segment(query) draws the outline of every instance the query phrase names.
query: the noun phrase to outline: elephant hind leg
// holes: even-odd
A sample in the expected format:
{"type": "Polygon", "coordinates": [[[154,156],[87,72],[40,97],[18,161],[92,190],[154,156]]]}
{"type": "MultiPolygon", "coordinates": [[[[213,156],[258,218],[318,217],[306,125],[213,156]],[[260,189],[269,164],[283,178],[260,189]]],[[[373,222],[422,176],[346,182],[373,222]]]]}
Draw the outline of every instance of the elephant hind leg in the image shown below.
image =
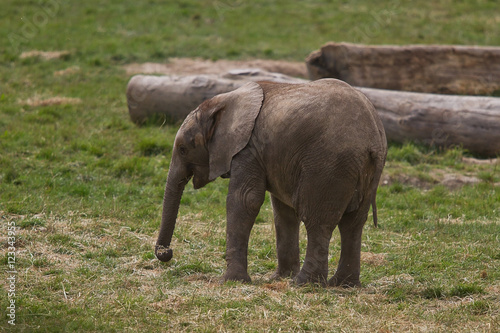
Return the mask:
{"type": "Polygon", "coordinates": [[[271,199],[273,208],[276,233],[276,246],[278,261],[278,268],[271,278],[272,279],[276,279],[290,277],[295,277],[298,273],[300,269],[299,234],[299,230],[300,222],[294,209],[286,205],[273,195],[271,195],[271,199]]]}
{"type": "Polygon", "coordinates": [[[307,233],[307,246],[305,258],[303,265],[299,273],[293,281],[299,285],[307,283],[318,283],[324,286],[327,284],[328,270],[328,254],[330,241],[333,231],[339,222],[342,215],[337,212],[345,210],[347,203],[345,203],[340,207],[335,207],[329,210],[325,209],[318,209],[315,213],[308,212],[309,214],[304,216],[304,222],[307,233]]]}
{"type": "Polygon", "coordinates": [[[302,285],[308,283],[318,283],[326,286],[328,273],[328,255],[329,245],[334,226],[330,224],[313,224],[306,221],[307,238],[308,238],[306,254],[304,263],[298,275],[294,278],[294,282],[299,285],[302,285]]]}
{"type": "Polygon", "coordinates": [[[333,277],[328,282],[328,286],[340,286],[349,287],[362,286],[359,279],[360,273],[360,258],[361,246],[362,230],[367,218],[370,205],[370,200],[364,200],[359,209],[355,211],[347,213],[344,213],[338,225],[341,237],[341,251],[340,258],[337,270],[333,277]]]}

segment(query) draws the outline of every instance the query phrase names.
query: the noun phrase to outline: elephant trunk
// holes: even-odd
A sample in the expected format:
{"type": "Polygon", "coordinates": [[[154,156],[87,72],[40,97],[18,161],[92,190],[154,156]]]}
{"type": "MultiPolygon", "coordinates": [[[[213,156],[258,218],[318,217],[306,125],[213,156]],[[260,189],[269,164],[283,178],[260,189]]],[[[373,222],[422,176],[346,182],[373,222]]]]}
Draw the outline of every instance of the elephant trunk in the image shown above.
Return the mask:
{"type": "Polygon", "coordinates": [[[191,175],[185,167],[177,167],[179,163],[175,163],[174,158],[170,167],[165,188],[163,203],[163,208],[161,225],[159,234],[155,248],[155,254],[158,259],[163,262],[167,262],[173,257],[173,252],[170,245],[176,222],[179,207],[184,188],[191,177],[191,175]]]}

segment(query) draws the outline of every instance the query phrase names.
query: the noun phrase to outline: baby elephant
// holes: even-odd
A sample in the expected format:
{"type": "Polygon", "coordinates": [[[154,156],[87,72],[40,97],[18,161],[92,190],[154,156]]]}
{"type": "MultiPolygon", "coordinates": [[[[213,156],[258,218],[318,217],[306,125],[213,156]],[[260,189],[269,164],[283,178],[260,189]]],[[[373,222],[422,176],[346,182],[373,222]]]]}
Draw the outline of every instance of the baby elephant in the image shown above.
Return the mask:
{"type": "Polygon", "coordinates": [[[310,282],[333,286],[359,286],[361,241],[362,231],[371,204],[376,225],[375,195],[386,157],[387,146],[384,128],[372,104],[362,93],[340,80],[325,79],[303,84],[286,84],[266,82],[251,82],[234,91],[216,96],[204,102],[187,116],[176,136],[165,189],[161,227],[155,250],[158,259],[166,262],[172,258],[170,244],[184,187],[192,177],[195,190],[220,177],[230,177],[226,208],[227,212],[226,272],[223,280],[251,281],[247,271],[247,256],[249,236],[264,199],[266,190],[270,192],[274,214],[278,263],[274,278],[292,277],[295,283],[302,284],[310,282]],[[341,237],[341,252],[337,272],[327,281],[329,244],[334,228],[338,225],[341,237]],[[306,225],[308,243],[305,259],[301,270],[299,256],[299,225],[301,221],[306,225]]]}

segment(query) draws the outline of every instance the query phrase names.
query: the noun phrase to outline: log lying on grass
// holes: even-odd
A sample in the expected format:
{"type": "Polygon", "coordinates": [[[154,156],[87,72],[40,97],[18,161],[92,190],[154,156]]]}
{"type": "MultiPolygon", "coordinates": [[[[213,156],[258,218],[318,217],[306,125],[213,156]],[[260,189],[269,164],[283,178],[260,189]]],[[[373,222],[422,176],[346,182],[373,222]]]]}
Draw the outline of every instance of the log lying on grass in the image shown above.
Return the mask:
{"type": "Polygon", "coordinates": [[[462,146],[471,152],[492,158],[500,153],[500,98],[488,97],[441,95],[433,94],[404,92],[367,88],[358,88],[367,96],[374,105],[383,123],[388,140],[399,142],[411,141],[444,147],[457,146],[462,146]]]}
{"type": "MultiPolygon", "coordinates": [[[[358,88],[370,99],[375,106],[383,122],[388,140],[399,142],[414,141],[436,146],[462,146],[472,152],[486,156],[495,156],[500,154],[500,98],[488,97],[454,96],[403,92],[366,88],[358,88]]],[[[264,80],[294,83],[306,82],[304,80],[288,77],[283,75],[255,70],[234,72],[220,76],[209,76],[205,75],[180,77],[164,76],[135,76],[130,80],[127,90],[127,97],[130,115],[134,122],[141,123],[152,115],[163,115],[176,121],[184,119],[186,115],[203,101],[220,93],[231,91],[242,85],[250,79],[256,81],[264,80]]]]}
{"type": "Polygon", "coordinates": [[[431,93],[471,95],[490,95],[500,91],[500,47],[445,46],[437,45],[389,46],[372,46],[343,43],[328,43],[319,50],[310,54],[306,61],[310,79],[314,80],[327,77],[340,79],[354,86],[431,93]]]}
{"type": "Polygon", "coordinates": [[[174,122],[185,119],[186,115],[204,101],[218,94],[228,92],[236,89],[249,81],[301,82],[306,80],[293,78],[282,74],[266,72],[258,69],[240,69],[231,71],[223,75],[166,76],[137,75],[132,77],[127,86],[127,99],[130,117],[134,123],[141,124],[152,116],[160,114],[165,116],[174,122]]]}

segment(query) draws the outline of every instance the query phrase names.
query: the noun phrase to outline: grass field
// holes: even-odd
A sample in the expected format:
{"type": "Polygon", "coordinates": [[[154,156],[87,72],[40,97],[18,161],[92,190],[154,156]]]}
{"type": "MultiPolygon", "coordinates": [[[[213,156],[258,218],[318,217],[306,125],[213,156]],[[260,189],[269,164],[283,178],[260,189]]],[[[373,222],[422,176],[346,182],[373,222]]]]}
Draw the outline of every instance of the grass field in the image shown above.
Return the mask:
{"type": "MultiPolygon", "coordinates": [[[[370,217],[363,234],[361,289],[326,289],[315,286],[296,287],[285,281],[267,281],[276,266],[275,240],[269,199],[265,202],[251,236],[249,270],[253,283],[218,283],[225,267],[225,198],[228,180],[219,180],[196,192],[190,184],[184,194],[173,242],[174,259],[165,265],[156,260],[152,251],[160,221],[163,190],[177,124],[137,127],[128,120],[125,93],[128,77],[122,66],[135,62],[167,62],[169,57],[199,57],[207,59],[280,59],[300,61],[328,40],[381,44],[407,44],[424,43],[500,45],[500,14],[498,1],[339,1],[154,1],[59,1],[2,0],[0,14],[0,259],[2,263],[0,297],[0,331],[129,331],[210,332],[214,331],[453,332],[499,332],[500,317],[500,163],[480,163],[460,148],[444,151],[412,144],[391,144],[383,183],[378,192],[379,228],[374,228],[370,217]],[[475,183],[451,188],[443,179],[450,176],[475,178],[475,183]],[[52,59],[28,55],[29,51],[59,51],[52,59]],[[15,300],[15,326],[9,325],[8,308],[15,300]],[[15,264],[10,253],[9,247],[15,247],[15,264]]],[[[331,275],[339,258],[339,234],[335,230],[330,249],[331,275]]],[[[305,250],[306,238],[301,232],[301,248],[305,250]]]]}

